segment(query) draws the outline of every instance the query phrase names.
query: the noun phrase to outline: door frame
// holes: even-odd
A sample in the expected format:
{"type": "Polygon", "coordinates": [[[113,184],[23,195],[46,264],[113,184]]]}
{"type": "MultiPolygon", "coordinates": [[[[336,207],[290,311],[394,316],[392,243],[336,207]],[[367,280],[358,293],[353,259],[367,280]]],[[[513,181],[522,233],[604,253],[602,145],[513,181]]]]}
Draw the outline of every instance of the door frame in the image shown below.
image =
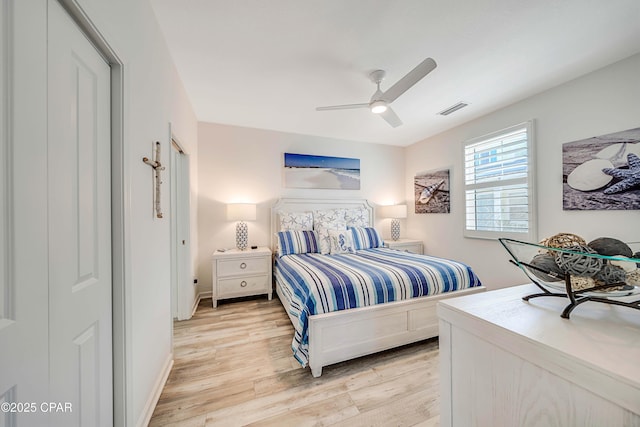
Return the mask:
{"type": "Polygon", "coordinates": [[[112,253],[112,320],[113,342],[113,421],[115,426],[126,426],[129,419],[133,423],[133,408],[128,402],[133,394],[132,385],[127,379],[127,373],[132,371],[132,360],[128,350],[132,348],[131,335],[128,331],[128,319],[132,318],[130,303],[131,297],[128,285],[131,281],[130,250],[129,238],[131,226],[130,214],[131,210],[130,200],[131,188],[130,164],[127,145],[125,141],[125,70],[123,61],[77,0],[57,0],[62,6],[111,67],[111,181],[112,253]]]}
{"type": "Polygon", "coordinates": [[[189,201],[190,181],[190,157],[172,130],[171,123],[169,123],[169,135],[171,146],[170,158],[171,162],[171,205],[170,209],[171,249],[171,294],[172,318],[179,320],[187,320],[192,316],[195,299],[189,302],[189,297],[186,293],[186,286],[192,285],[192,268],[190,263],[191,233],[191,208],[190,203],[182,204],[185,195],[189,201]],[[181,243],[178,235],[185,225],[185,220],[189,230],[186,237],[186,245],[182,242],[183,251],[188,251],[186,258],[181,256],[179,249],[181,243]],[[183,167],[186,161],[186,169],[183,167]]]}

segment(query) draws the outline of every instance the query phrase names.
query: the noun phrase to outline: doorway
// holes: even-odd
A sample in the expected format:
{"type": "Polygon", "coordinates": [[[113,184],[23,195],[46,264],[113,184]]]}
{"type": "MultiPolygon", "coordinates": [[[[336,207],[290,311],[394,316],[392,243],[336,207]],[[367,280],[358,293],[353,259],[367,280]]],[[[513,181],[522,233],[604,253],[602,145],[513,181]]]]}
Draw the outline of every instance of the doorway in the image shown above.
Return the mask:
{"type": "Polygon", "coordinates": [[[172,318],[179,320],[185,320],[190,319],[195,309],[196,297],[196,290],[193,279],[190,249],[190,202],[189,157],[176,137],[171,133],[171,209],[171,292],[172,318]]]}

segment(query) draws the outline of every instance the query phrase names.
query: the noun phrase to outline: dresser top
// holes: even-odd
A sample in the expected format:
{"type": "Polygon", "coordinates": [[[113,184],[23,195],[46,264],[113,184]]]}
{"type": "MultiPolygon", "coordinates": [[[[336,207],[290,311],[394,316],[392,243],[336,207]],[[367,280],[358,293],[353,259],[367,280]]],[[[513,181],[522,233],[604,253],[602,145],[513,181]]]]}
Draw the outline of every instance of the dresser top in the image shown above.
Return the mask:
{"type": "Polygon", "coordinates": [[[396,240],[389,239],[385,239],[385,243],[388,244],[414,244],[418,243],[423,244],[422,240],[406,238],[400,238],[396,240]]]}
{"type": "Polygon", "coordinates": [[[591,370],[618,382],[632,392],[627,398],[637,399],[640,406],[640,334],[640,310],[596,302],[587,302],[575,308],[568,319],[561,318],[560,314],[569,303],[568,298],[550,297],[535,298],[526,303],[521,297],[541,292],[534,284],[529,284],[439,301],[438,315],[443,320],[508,350],[531,362],[555,366],[559,372],[568,369],[574,372],[583,368],[591,370]]]}
{"type": "Polygon", "coordinates": [[[248,249],[244,250],[232,249],[228,249],[223,252],[215,250],[212,256],[215,260],[215,258],[230,258],[234,257],[241,258],[248,257],[267,256],[271,255],[271,250],[267,247],[259,247],[256,249],[248,249]]]}

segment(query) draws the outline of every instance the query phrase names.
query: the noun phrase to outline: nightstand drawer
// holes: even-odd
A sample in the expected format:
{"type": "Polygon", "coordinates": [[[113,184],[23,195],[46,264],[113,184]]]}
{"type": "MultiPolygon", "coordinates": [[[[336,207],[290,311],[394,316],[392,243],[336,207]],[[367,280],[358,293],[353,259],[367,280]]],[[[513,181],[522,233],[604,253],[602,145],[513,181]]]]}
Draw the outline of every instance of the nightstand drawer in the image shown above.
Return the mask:
{"type": "Polygon", "coordinates": [[[254,258],[243,258],[224,260],[217,260],[217,273],[218,277],[226,277],[240,275],[247,275],[259,273],[266,273],[269,271],[271,259],[263,257],[258,257],[254,258]]]}
{"type": "Polygon", "coordinates": [[[422,245],[405,245],[396,247],[394,248],[402,251],[420,254],[422,253],[422,245]]]}
{"type": "Polygon", "coordinates": [[[264,291],[266,294],[269,290],[269,275],[260,275],[258,276],[249,276],[227,279],[218,280],[218,298],[223,298],[229,296],[241,295],[245,293],[250,294],[260,293],[260,291],[264,291]]]}
{"type": "Polygon", "coordinates": [[[384,246],[388,248],[402,251],[407,252],[419,254],[423,254],[423,245],[422,241],[418,240],[410,239],[400,239],[395,241],[391,240],[385,242],[384,246]]]}

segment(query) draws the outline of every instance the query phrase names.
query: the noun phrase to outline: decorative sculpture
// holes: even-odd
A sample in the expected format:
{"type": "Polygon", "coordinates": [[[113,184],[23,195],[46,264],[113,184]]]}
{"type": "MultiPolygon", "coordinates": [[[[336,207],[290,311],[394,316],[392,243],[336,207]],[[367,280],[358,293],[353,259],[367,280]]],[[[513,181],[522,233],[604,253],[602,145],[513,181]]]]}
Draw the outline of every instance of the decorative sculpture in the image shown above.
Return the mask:
{"type": "Polygon", "coordinates": [[[161,183],[162,185],[161,176],[161,171],[166,169],[162,165],[160,161],[161,145],[159,141],[155,141],[155,159],[152,161],[146,157],[142,158],[143,162],[147,164],[153,168],[155,172],[154,177],[155,187],[155,191],[154,204],[157,218],[163,218],[163,215],[161,207],[161,183]]]}

